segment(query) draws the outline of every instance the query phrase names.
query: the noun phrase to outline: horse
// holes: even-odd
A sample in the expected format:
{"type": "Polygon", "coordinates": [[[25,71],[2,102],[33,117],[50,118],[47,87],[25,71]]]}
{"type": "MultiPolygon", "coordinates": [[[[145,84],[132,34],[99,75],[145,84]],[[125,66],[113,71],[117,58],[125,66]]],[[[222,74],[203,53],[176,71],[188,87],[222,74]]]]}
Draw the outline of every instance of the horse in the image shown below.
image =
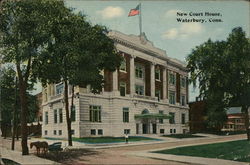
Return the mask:
{"type": "Polygon", "coordinates": [[[37,141],[35,142],[31,142],[30,145],[31,150],[33,146],[35,146],[37,151],[37,155],[41,154],[40,153],[40,148],[44,149],[42,150],[44,154],[46,154],[48,150],[48,143],[45,141],[39,142],[41,141],[37,141]]]}

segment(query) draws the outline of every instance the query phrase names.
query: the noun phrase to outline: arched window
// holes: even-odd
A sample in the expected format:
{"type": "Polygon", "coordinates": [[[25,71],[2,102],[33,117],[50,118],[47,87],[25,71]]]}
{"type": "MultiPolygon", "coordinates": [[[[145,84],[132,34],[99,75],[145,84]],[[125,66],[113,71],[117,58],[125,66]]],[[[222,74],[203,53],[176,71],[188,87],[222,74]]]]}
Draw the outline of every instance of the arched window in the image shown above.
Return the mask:
{"type": "Polygon", "coordinates": [[[142,112],[142,114],[148,114],[149,113],[148,109],[144,109],[142,112]]]}

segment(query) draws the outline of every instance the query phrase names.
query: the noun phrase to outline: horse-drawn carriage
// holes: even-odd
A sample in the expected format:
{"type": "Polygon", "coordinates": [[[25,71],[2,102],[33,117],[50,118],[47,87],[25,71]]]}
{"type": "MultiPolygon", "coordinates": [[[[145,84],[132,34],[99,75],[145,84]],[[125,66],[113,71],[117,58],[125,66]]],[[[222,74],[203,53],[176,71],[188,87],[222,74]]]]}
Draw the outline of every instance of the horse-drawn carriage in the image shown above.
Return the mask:
{"type": "Polygon", "coordinates": [[[31,149],[34,145],[35,146],[37,151],[37,155],[40,155],[40,151],[44,154],[45,154],[49,151],[50,152],[58,152],[63,150],[62,146],[62,142],[57,142],[50,145],[47,145],[49,144],[45,141],[39,142],[41,141],[35,141],[37,142],[32,142],[30,143],[30,147],[31,149]]]}

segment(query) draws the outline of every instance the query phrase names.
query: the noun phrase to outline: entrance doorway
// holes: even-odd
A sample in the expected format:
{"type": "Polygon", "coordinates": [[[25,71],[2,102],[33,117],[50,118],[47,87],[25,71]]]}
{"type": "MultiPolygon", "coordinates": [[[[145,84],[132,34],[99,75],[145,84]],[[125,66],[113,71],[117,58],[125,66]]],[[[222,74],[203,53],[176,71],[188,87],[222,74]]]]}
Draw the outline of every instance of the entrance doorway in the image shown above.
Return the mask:
{"type": "Polygon", "coordinates": [[[143,134],[148,134],[148,124],[144,124],[146,123],[142,124],[142,128],[143,130],[142,129],[143,134]]]}
{"type": "Polygon", "coordinates": [[[153,134],[157,134],[157,127],[156,123],[154,123],[152,124],[153,134]]]}

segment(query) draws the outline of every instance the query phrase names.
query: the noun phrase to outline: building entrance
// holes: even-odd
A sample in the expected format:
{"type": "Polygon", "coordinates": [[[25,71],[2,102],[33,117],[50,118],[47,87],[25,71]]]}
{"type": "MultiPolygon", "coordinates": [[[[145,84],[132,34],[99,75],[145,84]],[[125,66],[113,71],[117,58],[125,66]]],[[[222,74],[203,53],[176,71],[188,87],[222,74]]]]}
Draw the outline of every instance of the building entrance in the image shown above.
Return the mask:
{"type": "Polygon", "coordinates": [[[142,133],[144,134],[148,134],[149,133],[148,130],[148,124],[144,123],[142,125],[142,133]]]}
{"type": "Polygon", "coordinates": [[[157,134],[157,127],[156,123],[154,123],[152,124],[153,134],[157,134]]]}

